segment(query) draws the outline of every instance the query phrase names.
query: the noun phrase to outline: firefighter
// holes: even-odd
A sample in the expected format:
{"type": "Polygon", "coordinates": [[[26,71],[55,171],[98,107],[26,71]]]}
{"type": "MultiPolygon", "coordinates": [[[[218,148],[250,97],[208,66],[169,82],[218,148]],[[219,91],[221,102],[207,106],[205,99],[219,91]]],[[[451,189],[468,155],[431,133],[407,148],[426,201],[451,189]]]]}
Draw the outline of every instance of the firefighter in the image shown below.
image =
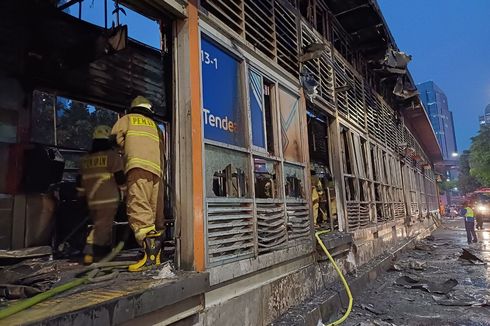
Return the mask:
{"type": "Polygon", "coordinates": [[[89,264],[111,252],[112,240],[112,229],[113,221],[118,209],[122,196],[121,196],[125,181],[122,158],[111,146],[109,138],[112,129],[108,126],[100,125],[94,129],[92,148],[89,154],[82,158],[81,163],[79,182],[80,191],[85,195],[93,224],[93,227],[88,235],[84,252],[84,263],[89,264]]]}
{"type": "Polygon", "coordinates": [[[129,112],[118,120],[112,129],[112,133],[115,137],[117,143],[124,151],[125,171],[127,182],[127,210],[128,220],[137,241],[144,250],[143,258],[134,264],[129,266],[129,271],[135,272],[143,270],[156,265],[160,265],[160,258],[162,247],[162,232],[158,232],[155,227],[158,202],[159,189],[163,175],[161,157],[161,136],[157,125],[153,119],[153,113],[152,106],[149,100],[141,96],[137,96],[132,102],[129,112]]]}

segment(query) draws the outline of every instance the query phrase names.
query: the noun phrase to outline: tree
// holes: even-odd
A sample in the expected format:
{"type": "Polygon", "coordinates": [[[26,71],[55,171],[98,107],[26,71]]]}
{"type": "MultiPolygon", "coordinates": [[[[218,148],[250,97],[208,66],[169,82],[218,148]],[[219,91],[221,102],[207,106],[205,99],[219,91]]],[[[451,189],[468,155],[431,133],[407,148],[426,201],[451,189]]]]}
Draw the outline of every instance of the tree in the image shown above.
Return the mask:
{"type": "Polygon", "coordinates": [[[477,136],[472,138],[472,144],[470,150],[470,155],[469,159],[470,167],[470,175],[476,178],[481,185],[486,187],[490,187],[490,127],[486,126],[482,126],[477,136]]]}
{"type": "Polygon", "coordinates": [[[465,150],[461,156],[459,161],[460,167],[460,174],[458,178],[458,182],[459,188],[463,193],[469,193],[474,191],[481,186],[480,182],[476,178],[470,174],[470,161],[469,163],[470,155],[470,151],[465,150]]]}

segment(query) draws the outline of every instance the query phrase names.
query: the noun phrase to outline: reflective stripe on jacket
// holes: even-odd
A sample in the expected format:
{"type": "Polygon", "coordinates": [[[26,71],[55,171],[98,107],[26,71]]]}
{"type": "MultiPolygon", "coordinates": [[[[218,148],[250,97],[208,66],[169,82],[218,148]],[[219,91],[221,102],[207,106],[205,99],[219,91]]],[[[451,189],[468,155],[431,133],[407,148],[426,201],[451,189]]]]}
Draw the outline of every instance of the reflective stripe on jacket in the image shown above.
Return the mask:
{"type": "Polygon", "coordinates": [[[469,207],[465,207],[466,212],[465,215],[465,220],[468,221],[473,221],[474,219],[474,213],[473,209],[469,207]]]}
{"type": "Polygon", "coordinates": [[[112,134],[116,136],[117,143],[124,149],[125,165],[124,171],[127,173],[131,168],[140,168],[150,172],[160,177],[163,173],[162,169],[160,143],[161,141],[157,125],[152,119],[136,113],[130,113],[118,119],[112,130],[112,134]]]}
{"type": "Polygon", "coordinates": [[[106,150],[89,154],[82,158],[80,170],[81,174],[81,183],[85,191],[89,207],[100,206],[117,203],[119,202],[119,190],[113,174],[123,170],[123,166],[122,159],[116,151],[112,150],[106,150]]]}

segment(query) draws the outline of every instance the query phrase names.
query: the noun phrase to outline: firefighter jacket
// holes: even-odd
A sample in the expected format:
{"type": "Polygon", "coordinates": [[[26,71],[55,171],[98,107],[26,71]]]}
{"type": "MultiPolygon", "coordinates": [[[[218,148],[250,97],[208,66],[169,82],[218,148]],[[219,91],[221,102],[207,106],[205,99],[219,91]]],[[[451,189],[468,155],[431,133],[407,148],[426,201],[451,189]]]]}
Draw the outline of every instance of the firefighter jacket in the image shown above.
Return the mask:
{"type": "Polygon", "coordinates": [[[114,174],[119,171],[123,171],[123,164],[122,159],[116,151],[112,150],[106,150],[89,154],[82,158],[80,171],[81,173],[81,185],[85,192],[89,208],[94,208],[108,206],[112,206],[118,203],[120,199],[119,190],[114,174]]]}
{"type": "Polygon", "coordinates": [[[119,119],[113,127],[112,134],[116,136],[117,144],[124,149],[125,169],[125,173],[134,168],[140,168],[150,172],[160,177],[162,176],[161,148],[160,145],[161,141],[158,128],[155,122],[150,118],[138,113],[129,113],[119,119]]]}

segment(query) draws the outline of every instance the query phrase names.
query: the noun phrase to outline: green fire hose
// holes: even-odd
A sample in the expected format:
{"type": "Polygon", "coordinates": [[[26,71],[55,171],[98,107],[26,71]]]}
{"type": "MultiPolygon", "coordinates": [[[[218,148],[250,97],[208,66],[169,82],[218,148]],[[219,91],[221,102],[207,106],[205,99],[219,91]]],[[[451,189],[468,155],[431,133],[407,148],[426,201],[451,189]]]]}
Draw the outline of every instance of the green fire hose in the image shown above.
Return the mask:
{"type": "MultiPolygon", "coordinates": [[[[93,281],[98,273],[100,272],[102,267],[111,266],[113,267],[118,266],[127,266],[129,262],[108,263],[124,248],[124,241],[121,241],[111,252],[98,263],[89,266],[84,276],[75,279],[62,285],[56,287],[32,297],[15,303],[0,311],[0,320],[22,311],[58,294],[69,290],[86,283],[93,281]]],[[[102,275],[99,280],[104,280],[102,275]]],[[[110,275],[114,277],[114,274],[110,275]]]]}
{"type": "Polygon", "coordinates": [[[351,293],[350,288],[344,276],[336,263],[333,258],[330,254],[320,237],[320,235],[325,234],[330,232],[329,230],[319,231],[314,234],[319,244],[330,261],[338,274],[344,286],[349,299],[348,307],[346,311],[343,316],[339,319],[327,325],[332,326],[339,325],[345,321],[351,313],[353,304],[353,298],[351,293]]]}

